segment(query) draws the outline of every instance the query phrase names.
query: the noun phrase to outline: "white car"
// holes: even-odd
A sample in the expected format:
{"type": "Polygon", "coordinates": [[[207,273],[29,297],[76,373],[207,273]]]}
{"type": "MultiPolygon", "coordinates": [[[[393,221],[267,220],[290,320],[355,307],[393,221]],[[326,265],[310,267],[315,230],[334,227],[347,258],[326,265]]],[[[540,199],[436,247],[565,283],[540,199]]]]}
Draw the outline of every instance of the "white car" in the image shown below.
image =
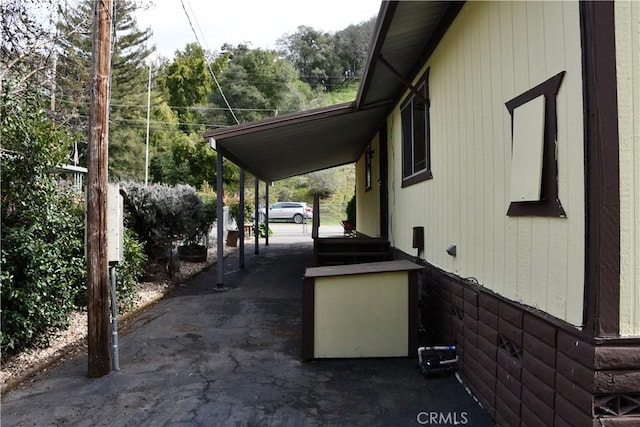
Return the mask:
{"type": "MultiPolygon", "coordinates": [[[[305,218],[308,219],[312,218],[313,213],[311,208],[307,206],[307,204],[303,202],[278,202],[269,206],[269,220],[292,220],[297,224],[301,224],[305,218]]],[[[263,215],[265,214],[264,207],[261,211],[263,215]]]]}

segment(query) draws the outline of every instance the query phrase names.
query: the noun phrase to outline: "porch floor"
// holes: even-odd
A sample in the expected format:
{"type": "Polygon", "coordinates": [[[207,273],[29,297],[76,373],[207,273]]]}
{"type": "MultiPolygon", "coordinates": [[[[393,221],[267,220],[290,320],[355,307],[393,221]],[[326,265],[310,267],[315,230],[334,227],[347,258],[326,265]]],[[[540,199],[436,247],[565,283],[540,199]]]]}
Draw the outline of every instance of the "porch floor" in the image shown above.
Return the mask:
{"type": "Polygon", "coordinates": [[[120,369],[98,379],[87,378],[87,355],[68,360],[40,375],[33,381],[18,387],[2,397],[2,423],[8,425],[98,425],[325,426],[329,425],[404,426],[424,424],[489,426],[496,425],[487,412],[477,404],[453,375],[431,378],[420,375],[415,358],[333,359],[302,362],[300,357],[301,343],[302,277],[313,256],[313,243],[309,233],[299,233],[300,226],[292,224],[272,225],[273,231],[268,248],[260,244],[260,255],[255,255],[253,244],[245,246],[245,269],[238,269],[238,252],[225,260],[225,292],[216,292],[216,267],[197,275],[177,291],[141,315],[130,332],[120,337],[120,369]],[[290,230],[279,234],[280,226],[290,230]]]}

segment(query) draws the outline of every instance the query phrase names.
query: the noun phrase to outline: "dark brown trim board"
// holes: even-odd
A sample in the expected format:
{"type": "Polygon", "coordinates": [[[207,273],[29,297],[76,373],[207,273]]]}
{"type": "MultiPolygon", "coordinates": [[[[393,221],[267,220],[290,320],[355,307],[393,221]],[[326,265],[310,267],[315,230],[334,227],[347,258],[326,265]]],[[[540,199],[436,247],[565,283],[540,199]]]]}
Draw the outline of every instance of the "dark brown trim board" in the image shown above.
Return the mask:
{"type": "Polygon", "coordinates": [[[541,185],[542,196],[540,201],[516,202],[511,202],[507,212],[507,216],[540,216],[567,217],[558,196],[558,176],[556,152],[557,136],[557,125],[556,98],[565,73],[564,70],[551,78],[505,103],[512,119],[511,125],[513,134],[513,113],[516,108],[540,96],[544,96],[545,104],[542,179],[541,185]]]}
{"type": "Polygon", "coordinates": [[[418,277],[418,270],[411,270],[407,271],[408,277],[408,325],[408,346],[407,353],[410,357],[417,353],[418,343],[418,331],[419,327],[418,312],[418,296],[419,292],[418,277]]]}
{"type": "Polygon", "coordinates": [[[315,283],[313,278],[303,278],[303,287],[302,310],[303,314],[302,319],[302,325],[301,356],[302,360],[310,360],[314,358],[314,333],[315,303],[315,283]]]}
{"type": "Polygon", "coordinates": [[[401,104],[400,108],[402,116],[402,162],[403,166],[401,188],[403,188],[434,178],[431,169],[431,137],[429,83],[429,76],[430,68],[427,69],[418,80],[416,89],[409,85],[413,93],[401,104]],[[415,106],[416,101],[424,103],[424,118],[425,124],[424,134],[425,142],[424,140],[425,159],[426,163],[424,168],[417,172],[413,170],[415,166],[413,155],[416,149],[415,124],[415,106]],[[405,109],[411,109],[411,142],[410,146],[411,150],[411,173],[405,176],[406,172],[406,156],[408,156],[406,144],[405,125],[405,109]]]}
{"type": "Polygon", "coordinates": [[[430,170],[425,170],[423,171],[411,176],[404,179],[401,184],[401,189],[421,182],[423,182],[434,178],[430,170]]]}
{"type": "Polygon", "coordinates": [[[379,153],[379,175],[380,183],[379,187],[380,237],[384,239],[388,239],[389,206],[388,203],[388,132],[386,122],[379,132],[379,145],[378,149],[379,153]]]}
{"type": "Polygon", "coordinates": [[[619,335],[620,271],[620,210],[619,187],[619,150],[616,66],[614,2],[579,2],[583,58],[584,118],[586,187],[586,241],[585,308],[584,314],[585,332],[597,337],[614,337],[619,335]]]}

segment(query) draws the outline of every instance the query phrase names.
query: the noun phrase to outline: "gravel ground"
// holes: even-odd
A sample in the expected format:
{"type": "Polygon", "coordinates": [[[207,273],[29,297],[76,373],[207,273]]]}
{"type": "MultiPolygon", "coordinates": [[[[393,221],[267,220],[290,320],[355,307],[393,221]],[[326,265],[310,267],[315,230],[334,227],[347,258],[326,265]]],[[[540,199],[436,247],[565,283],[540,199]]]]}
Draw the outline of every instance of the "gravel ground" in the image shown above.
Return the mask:
{"type": "MultiPolygon", "coordinates": [[[[87,312],[73,312],[70,327],[58,333],[56,337],[51,340],[49,347],[45,348],[30,350],[16,355],[3,362],[0,372],[0,388],[3,393],[24,382],[32,379],[37,373],[45,371],[50,367],[62,363],[68,358],[87,351],[87,312]]],[[[216,263],[217,249],[213,245],[208,252],[207,261],[199,263],[182,262],[179,271],[173,281],[165,280],[153,282],[143,282],[139,284],[138,300],[135,306],[131,311],[119,316],[119,332],[126,331],[128,320],[161,299],[170,290],[194,275],[206,269],[216,263]]],[[[237,247],[224,246],[224,256],[236,251],[237,247]]],[[[244,243],[248,244],[249,238],[244,243]]]]}

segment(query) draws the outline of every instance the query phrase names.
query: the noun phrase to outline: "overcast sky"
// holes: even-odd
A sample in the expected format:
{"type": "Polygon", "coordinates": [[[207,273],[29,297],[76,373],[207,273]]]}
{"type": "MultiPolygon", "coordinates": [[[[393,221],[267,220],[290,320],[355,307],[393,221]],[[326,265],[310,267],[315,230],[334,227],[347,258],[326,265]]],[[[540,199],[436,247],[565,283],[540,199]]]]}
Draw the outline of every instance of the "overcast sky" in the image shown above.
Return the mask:
{"type": "Polygon", "coordinates": [[[171,58],[178,49],[182,50],[187,43],[195,42],[196,38],[183,8],[184,4],[200,42],[205,49],[216,51],[225,43],[236,45],[242,43],[248,44],[252,48],[272,49],[276,47],[276,40],[286,34],[293,34],[301,24],[325,32],[333,32],[341,30],[352,24],[358,24],[378,15],[381,0],[324,0],[320,1],[296,0],[148,0],[149,8],[138,13],[139,29],[150,27],[154,33],[152,44],[155,44],[159,55],[171,58]]]}

